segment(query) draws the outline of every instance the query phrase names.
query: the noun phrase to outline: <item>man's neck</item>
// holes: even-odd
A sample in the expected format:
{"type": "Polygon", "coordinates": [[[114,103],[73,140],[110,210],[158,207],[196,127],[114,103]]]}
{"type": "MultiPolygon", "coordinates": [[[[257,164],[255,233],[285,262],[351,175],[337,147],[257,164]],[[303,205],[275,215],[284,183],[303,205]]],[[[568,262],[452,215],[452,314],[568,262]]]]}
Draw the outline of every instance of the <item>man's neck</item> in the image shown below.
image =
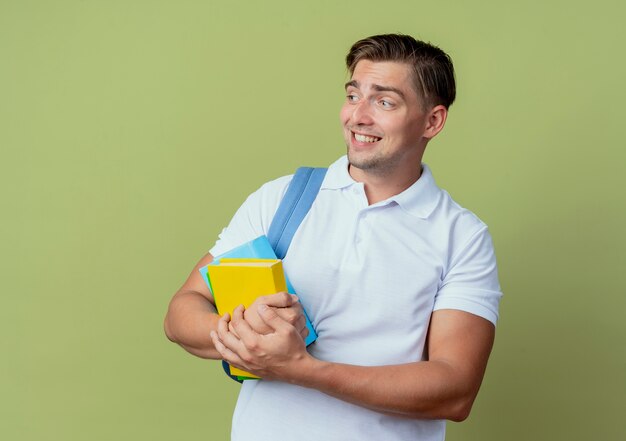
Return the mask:
{"type": "Polygon", "coordinates": [[[370,171],[359,169],[349,164],[348,171],[352,178],[358,182],[363,182],[368,203],[372,205],[401,193],[407,189],[417,181],[421,175],[422,170],[421,163],[411,168],[407,168],[407,171],[403,173],[396,172],[384,173],[377,173],[370,171]]]}

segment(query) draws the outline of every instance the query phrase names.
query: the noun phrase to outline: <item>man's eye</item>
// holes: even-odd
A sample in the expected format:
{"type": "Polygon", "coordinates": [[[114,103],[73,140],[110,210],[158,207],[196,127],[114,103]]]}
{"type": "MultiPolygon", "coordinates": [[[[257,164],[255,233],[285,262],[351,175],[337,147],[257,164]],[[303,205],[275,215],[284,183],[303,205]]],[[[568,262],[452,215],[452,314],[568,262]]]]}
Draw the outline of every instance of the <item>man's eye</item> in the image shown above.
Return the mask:
{"type": "Polygon", "coordinates": [[[347,97],[347,101],[351,102],[355,102],[359,99],[358,98],[356,95],[352,94],[348,94],[347,97]]]}
{"type": "Polygon", "coordinates": [[[393,103],[389,101],[385,100],[381,100],[380,103],[381,106],[385,108],[389,108],[393,107],[393,103]]]}

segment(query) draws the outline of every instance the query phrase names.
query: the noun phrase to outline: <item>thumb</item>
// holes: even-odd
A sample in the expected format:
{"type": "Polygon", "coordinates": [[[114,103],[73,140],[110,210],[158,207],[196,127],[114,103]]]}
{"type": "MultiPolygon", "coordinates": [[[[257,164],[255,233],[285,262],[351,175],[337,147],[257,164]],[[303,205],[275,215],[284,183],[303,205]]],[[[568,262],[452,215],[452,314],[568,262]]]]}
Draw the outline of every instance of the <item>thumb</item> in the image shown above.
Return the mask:
{"type": "Polygon", "coordinates": [[[277,331],[288,328],[291,326],[288,322],[281,318],[272,307],[268,307],[267,305],[262,304],[257,307],[259,315],[265,324],[266,324],[274,330],[277,331]]]}

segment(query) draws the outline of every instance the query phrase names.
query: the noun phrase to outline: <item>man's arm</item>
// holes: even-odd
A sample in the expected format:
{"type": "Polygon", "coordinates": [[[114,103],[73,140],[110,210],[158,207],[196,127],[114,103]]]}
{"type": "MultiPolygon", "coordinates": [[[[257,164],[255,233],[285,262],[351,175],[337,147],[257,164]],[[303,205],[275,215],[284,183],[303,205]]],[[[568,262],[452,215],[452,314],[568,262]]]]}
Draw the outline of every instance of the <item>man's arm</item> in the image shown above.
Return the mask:
{"type": "Polygon", "coordinates": [[[219,317],[217,313],[212,295],[199,272],[200,268],[212,262],[214,257],[209,253],[202,258],[196,265],[185,282],[175,294],[170,302],[164,324],[165,333],[170,340],[177,343],[187,351],[199,357],[214,359],[222,358],[215,349],[209,336],[211,331],[216,329],[219,317]]]}
{"type": "Polygon", "coordinates": [[[325,362],[314,358],[308,354],[293,328],[279,317],[269,308],[261,308],[260,315],[274,330],[272,334],[262,335],[256,334],[243,318],[243,307],[233,313],[232,326],[237,335],[229,330],[228,323],[230,318],[226,316],[218,324],[218,331],[212,334],[215,347],[224,359],[230,363],[267,379],[275,379],[318,390],[345,401],[378,411],[413,418],[463,420],[468,416],[482,380],[495,335],[495,326],[483,318],[458,310],[439,310],[432,314],[428,339],[428,361],[388,366],[368,367],[325,362]]]}
{"type": "MultiPolygon", "coordinates": [[[[177,291],[170,302],[164,325],[166,336],[192,354],[202,358],[215,359],[222,359],[221,355],[215,348],[210,336],[211,331],[216,330],[220,316],[217,314],[213,297],[198,269],[207,265],[213,261],[213,256],[209,253],[198,262],[181,288],[177,291]]],[[[263,334],[273,331],[258,315],[257,308],[261,304],[273,307],[274,311],[285,321],[296,328],[301,339],[309,335],[302,309],[295,296],[284,293],[280,293],[260,297],[246,310],[246,319],[254,331],[263,334]]]]}

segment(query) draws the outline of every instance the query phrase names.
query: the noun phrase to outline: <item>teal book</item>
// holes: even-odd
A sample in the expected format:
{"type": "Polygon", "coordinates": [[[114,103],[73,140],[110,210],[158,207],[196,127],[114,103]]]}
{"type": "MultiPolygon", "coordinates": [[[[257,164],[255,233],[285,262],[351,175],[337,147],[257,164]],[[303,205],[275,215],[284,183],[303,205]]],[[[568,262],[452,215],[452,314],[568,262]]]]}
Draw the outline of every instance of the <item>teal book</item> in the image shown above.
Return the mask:
{"type": "MultiPolygon", "coordinates": [[[[218,256],[215,256],[212,264],[218,264],[220,258],[248,258],[271,259],[276,259],[277,257],[266,236],[261,236],[253,240],[243,244],[233,249],[218,256]]],[[[304,310],[306,325],[310,333],[305,340],[307,347],[317,339],[317,335],[308,316],[304,310]]],[[[199,269],[202,276],[209,289],[211,287],[208,275],[208,265],[199,269]]],[[[285,277],[288,293],[296,294],[294,289],[289,280],[286,273],[285,277]]],[[[241,380],[246,379],[242,377],[241,380]]]]}

